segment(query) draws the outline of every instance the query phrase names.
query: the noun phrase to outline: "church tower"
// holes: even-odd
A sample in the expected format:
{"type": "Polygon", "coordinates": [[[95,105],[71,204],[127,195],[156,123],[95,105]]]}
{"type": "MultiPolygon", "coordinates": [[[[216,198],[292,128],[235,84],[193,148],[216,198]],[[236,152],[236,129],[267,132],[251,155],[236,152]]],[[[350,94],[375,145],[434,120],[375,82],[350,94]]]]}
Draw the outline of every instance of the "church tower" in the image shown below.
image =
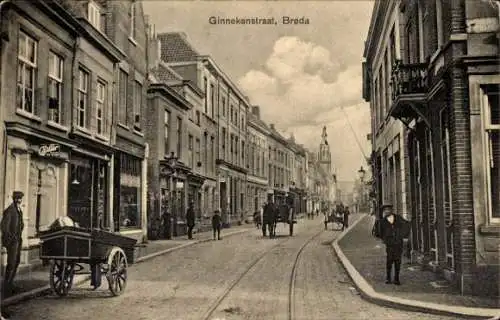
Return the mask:
{"type": "Polygon", "coordinates": [[[326,126],[324,126],[323,129],[322,135],[322,139],[320,144],[318,158],[319,165],[323,168],[323,170],[329,174],[332,174],[331,159],[331,154],[330,149],[327,138],[326,126]]]}

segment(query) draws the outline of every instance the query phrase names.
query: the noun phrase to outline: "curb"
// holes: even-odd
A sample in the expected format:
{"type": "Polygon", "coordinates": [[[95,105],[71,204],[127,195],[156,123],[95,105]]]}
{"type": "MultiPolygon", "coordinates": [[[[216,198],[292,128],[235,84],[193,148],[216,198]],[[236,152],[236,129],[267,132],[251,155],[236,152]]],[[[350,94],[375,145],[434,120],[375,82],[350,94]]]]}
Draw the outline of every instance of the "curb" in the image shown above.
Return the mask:
{"type": "MultiPolygon", "coordinates": [[[[40,296],[43,296],[52,293],[51,285],[45,285],[45,286],[28,291],[2,300],[1,303],[1,308],[6,307],[27,300],[40,296]]],[[[212,241],[210,237],[209,239],[205,239],[197,240],[190,242],[174,247],[160,251],[141,257],[136,260],[134,264],[143,262],[149,260],[158,256],[162,255],[201,243],[212,241]]],[[[91,275],[76,275],[74,281],[73,286],[77,286],[89,280],[91,275]]],[[[248,228],[246,229],[225,233],[224,237],[235,235],[253,230],[253,228],[248,228]]]]}
{"type": "MultiPolygon", "coordinates": [[[[205,239],[197,240],[180,245],[153,253],[143,256],[137,259],[134,263],[134,264],[149,260],[158,256],[166,254],[184,248],[192,246],[196,244],[208,242],[213,241],[210,237],[209,239],[205,239]]],[[[226,237],[246,232],[247,232],[254,229],[251,228],[250,228],[242,230],[238,230],[231,232],[225,234],[224,237],[226,237]]]]}
{"type": "Polygon", "coordinates": [[[365,299],[373,303],[388,307],[396,308],[410,311],[423,312],[431,314],[453,316],[458,316],[467,318],[484,319],[497,319],[500,315],[500,310],[492,308],[485,308],[463,307],[426,302],[411,300],[383,294],[376,292],[373,288],[356,269],[342,251],[338,243],[349,231],[353,227],[368,215],[364,215],[355,222],[332,243],[334,251],[357,288],[361,296],[365,299]]]}

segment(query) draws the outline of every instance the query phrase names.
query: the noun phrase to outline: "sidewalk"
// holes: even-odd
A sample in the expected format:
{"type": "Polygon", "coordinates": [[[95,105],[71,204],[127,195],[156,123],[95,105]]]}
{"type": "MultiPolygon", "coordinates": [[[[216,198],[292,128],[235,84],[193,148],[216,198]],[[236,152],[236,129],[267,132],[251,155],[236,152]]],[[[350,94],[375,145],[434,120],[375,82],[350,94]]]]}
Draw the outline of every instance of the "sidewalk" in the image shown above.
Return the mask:
{"type": "MultiPolygon", "coordinates": [[[[49,273],[49,267],[45,266],[16,275],[15,285],[19,287],[20,291],[12,296],[0,299],[2,308],[19,302],[28,299],[38,296],[47,294],[52,292],[48,283],[49,273]]],[[[193,235],[194,240],[188,240],[186,236],[177,237],[171,240],[157,240],[149,242],[144,246],[139,248],[138,256],[135,263],[140,263],[158,256],[203,242],[207,242],[212,240],[212,231],[206,231],[197,233],[193,235]]],[[[249,224],[223,229],[220,233],[222,238],[242,233],[250,230],[254,230],[254,225],[249,224]]],[[[89,279],[89,275],[76,275],[74,281],[75,286],[89,279]]]]}
{"type": "Polygon", "coordinates": [[[446,281],[433,272],[423,270],[417,265],[410,265],[409,260],[404,257],[401,269],[401,286],[385,284],[385,247],[381,241],[371,235],[371,229],[374,221],[374,217],[366,216],[357,221],[332,244],[336,253],[361,294],[366,299],[378,304],[410,310],[430,313],[443,314],[471,318],[489,318],[500,315],[499,299],[473,296],[463,296],[455,289],[448,285],[446,281]]]}

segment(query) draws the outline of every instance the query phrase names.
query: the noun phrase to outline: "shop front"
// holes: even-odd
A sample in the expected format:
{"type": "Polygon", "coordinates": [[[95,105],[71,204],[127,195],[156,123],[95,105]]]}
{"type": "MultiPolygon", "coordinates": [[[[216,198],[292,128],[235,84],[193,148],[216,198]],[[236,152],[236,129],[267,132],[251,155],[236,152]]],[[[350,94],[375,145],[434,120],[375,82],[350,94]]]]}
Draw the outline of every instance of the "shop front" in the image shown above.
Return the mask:
{"type": "Polygon", "coordinates": [[[101,155],[82,150],[75,149],[71,153],[69,161],[68,200],[68,206],[67,215],[81,227],[95,229],[95,228],[110,230],[109,218],[107,214],[109,205],[109,166],[111,157],[107,155],[101,155]]]}
{"type": "MultiPolygon", "coordinates": [[[[11,204],[13,191],[21,191],[25,194],[22,205],[24,228],[22,236],[23,246],[21,257],[21,265],[27,265],[37,261],[38,257],[39,240],[38,233],[47,229],[54,220],[66,214],[67,194],[68,166],[67,162],[71,148],[75,146],[66,138],[55,139],[44,135],[27,135],[21,133],[17,124],[7,124],[7,149],[5,162],[6,166],[5,177],[5,188],[4,201],[6,207],[11,204]]],[[[4,263],[6,257],[2,251],[2,260],[4,263]]]]}
{"type": "Polygon", "coordinates": [[[115,154],[114,163],[114,215],[113,219],[114,227],[114,231],[136,237],[142,234],[143,223],[142,200],[143,187],[142,170],[143,159],[131,154],[123,152],[119,152],[115,154]]]}
{"type": "Polygon", "coordinates": [[[202,210],[202,187],[204,183],[204,177],[200,175],[194,173],[190,173],[187,175],[188,193],[188,202],[189,204],[192,200],[194,204],[195,213],[197,220],[201,220],[202,210]]]}

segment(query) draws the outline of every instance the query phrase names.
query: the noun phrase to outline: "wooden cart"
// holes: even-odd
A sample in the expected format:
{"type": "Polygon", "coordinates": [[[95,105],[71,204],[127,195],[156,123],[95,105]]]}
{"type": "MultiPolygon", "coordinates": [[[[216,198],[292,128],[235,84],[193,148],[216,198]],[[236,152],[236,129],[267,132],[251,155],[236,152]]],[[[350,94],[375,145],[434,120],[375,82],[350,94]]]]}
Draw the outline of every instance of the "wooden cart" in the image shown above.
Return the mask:
{"type": "Polygon", "coordinates": [[[40,238],[42,242],[40,250],[40,258],[45,262],[51,262],[49,279],[51,287],[58,296],[66,296],[73,285],[73,279],[76,274],[88,274],[91,272],[84,272],[83,263],[92,266],[98,265],[102,273],[107,279],[112,295],[117,296],[124,292],[127,282],[127,273],[128,261],[133,261],[134,247],[136,240],[118,234],[96,229],[92,230],[65,226],[41,233],[40,238]]]}

